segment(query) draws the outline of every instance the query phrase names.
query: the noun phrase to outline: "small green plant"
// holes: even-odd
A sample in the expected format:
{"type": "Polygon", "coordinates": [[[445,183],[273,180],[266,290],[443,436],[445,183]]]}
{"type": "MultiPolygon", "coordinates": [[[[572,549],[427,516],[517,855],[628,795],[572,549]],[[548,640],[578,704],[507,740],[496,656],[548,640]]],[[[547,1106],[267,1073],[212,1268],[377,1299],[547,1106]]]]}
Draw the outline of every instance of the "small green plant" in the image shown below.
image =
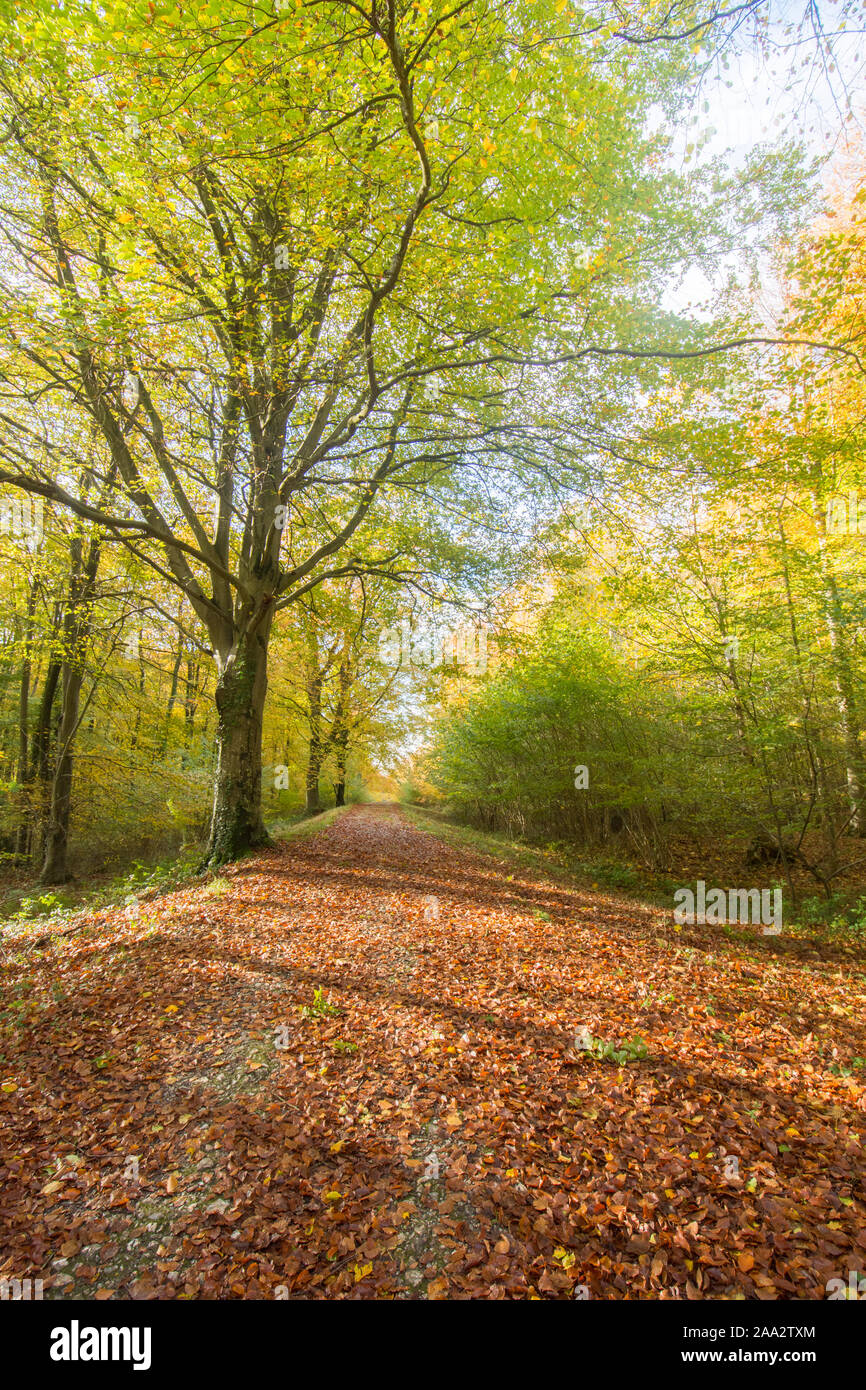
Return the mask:
{"type": "Polygon", "coordinates": [[[15,920],[26,921],[36,917],[52,913],[64,905],[54,892],[34,897],[25,897],[21,899],[18,911],[15,915],[15,920]]]}
{"type": "Polygon", "coordinates": [[[638,1034],[632,1040],[612,1043],[585,1033],[579,1039],[579,1049],[597,1061],[612,1061],[620,1065],[626,1065],[631,1062],[644,1059],[649,1053],[645,1040],[638,1034]]]}
{"type": "Polygon", "coordinates": [[[229,880],[224,877],[215,877],[203,890],[203,896],[211,898],[223,898],[230,888],[229,880]]]}
{"type": "Polygon", "coordinates": [[[835,893],[830,898],[820,897],[811,897],[803,900],[799,912],[799,920],[802,926],[822,936],[849,938],[853,936],[862,937],[866,932],[866,899],[862,896],[852,902],[844,893],[835,893]]]}
{"type": "Polygon", "coordinates": [[[355,1053],[359,1050],[357,1044],[343,1039],[336,1039],[333,1044],[333,1050],[340,1053],[349,1054],[355,1053]]]}
{"type": "Polygon", "coordinates": [[[658,1008],[662,1007],[666,1004],[674,1004],[676,995],[672,992],[660,993],[655,986],[650,986],[639,1004],[640,1009],[658,1008]]]}
{"type": "Polygon", "coordinates": [[[854,1075],[860,1069],[866,1067],[866,1058],[860,1057],[852,1057],[849,1064],[835,1063],[830,1066],[830,1072],[837,1075],[849,1077],[854,1075]]]}
{"type": "Polygon", "coordinates": [[[800,919],[804,925],[815,927],[827,926],[835,918],[840,916],[845,907],[846,900],[844,894],[836,893],[827,898],[816,896],[805,898],[801,904],[799,913],[800,919]]]}
{"type": "Polygon", "coordinates": [[[325,997],[323,988],[320,987],[314,990],[312,1005],[303,1005],[301,1011],[303,1017],[317,1019],[339,1016],[341,1011],[338,1007],[331,1004],[325,997]]]}

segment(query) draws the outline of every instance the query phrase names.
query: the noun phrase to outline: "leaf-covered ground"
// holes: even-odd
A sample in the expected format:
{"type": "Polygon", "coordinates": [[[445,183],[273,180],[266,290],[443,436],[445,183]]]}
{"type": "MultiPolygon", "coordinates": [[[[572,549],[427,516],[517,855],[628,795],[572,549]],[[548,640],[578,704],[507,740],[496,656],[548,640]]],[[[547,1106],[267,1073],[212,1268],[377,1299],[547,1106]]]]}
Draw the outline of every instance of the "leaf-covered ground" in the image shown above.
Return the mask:
{"type": "Polygon", "coordinates": [[[670,914],[545,882],[442,842],[388,807],[350,809],[326,829],[233,866],[221,879],[92,918],[78,931],[40,943],[5,930],[0,1042],[0,1276],[43,1277],[48,1298],[824,1298],[827,1280],[866,1267],[866,1203],[863,1138],[866,1114],[863,959],[804,950],[782,937],[673,926],[670,914]],[[624,1065],[596,1060],[574,1045],[580,1029],[611,1043],[642,1035],[649,1055],[624,1065]]]}

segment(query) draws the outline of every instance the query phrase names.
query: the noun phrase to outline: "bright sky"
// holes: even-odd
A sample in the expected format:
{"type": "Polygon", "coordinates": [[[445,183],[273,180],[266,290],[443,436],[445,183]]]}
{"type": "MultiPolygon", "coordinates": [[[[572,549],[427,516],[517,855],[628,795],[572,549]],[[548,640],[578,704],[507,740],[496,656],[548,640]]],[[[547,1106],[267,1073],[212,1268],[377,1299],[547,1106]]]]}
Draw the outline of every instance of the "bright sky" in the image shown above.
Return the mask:
{"type": "MultiPolygon", "coordinates": [[[[707,74],[692,108],[699,121],[690,129],[683,127],[677,134],[674,156],[678,163],[684,158],[685,146],[712,128],[716,132],[703,146],[702,160],[725,156],[733,165],[742,164],[760,144],[801,138],[808,155],[844,155],[850,135],[863,134],[866,123],[866,45],[862,32],[838,33],[831,37],[832,55],[822,56],[810,28],[785,38],[782,21],[786,15],[798,21],[806,10],[806,0],[785,0],[772,6],[775,16],[766,53],[760,53],[745,32],[730,51],[727,71],[715,64],[707,74]]],[[[710,300],[713,287],[699,268],[688,270],[681,285],[667,296],[665,307],[680,313],[710,300]]],[[[837,6],[819,6],[824,24],[833,31],[837,6]]],[[[720,267],[720,278],[730,272],[732,262],[720,267]]]]}
{"type": "MultiPolygon", "coordinates": [[[[698,117],[697,124],[677,130],[672,157],[680,165],[687,146],[712,127],[716,132],[703,147],[702,161],[721,157],[733,165],[743,164],[754,149],[763,143],[802,139],[807,156],[843,154],[846,148],[846,121],[851,132],[862,132],[866,124],[866,70],[863,60],[866,44],[859,33],[833,39],[836,71],[827,71],[810,30],[800,42],[795,35],[785,41],[780,22],[772,30],[777,43],[764,54],[756,52],[751,34],[745,35],[729,52],[729,67],[709,70],[692,104],[692,115],[698,117]],[[853,120],[847,109],[849,99],[856,106],[853,120]]],[[[706,319],[715,288],[698,267],[687,271],[678,287],[668,293],[663,305],[671,311],[706,319]]],[[[419,723],[400,748],[395,763],[423,744],[426,707],[417,691],[407,692],[405,712],[416,715],[419,723]]],[[[770,0],[776,15],[788,13],[797,21],[806,10],[807,0],[770,0]]],[[[719,267],[718,280],[720,285],[737,266],[732,259],[719,267]]],[[[831,28],[828,4],[821,5],[823,22],[831,28]]],[[[661,109],[650,112],[651,125],[664,118],[661,109]]],[[[772,278],[767,269],[768,302],[772,294],[772,278]]]]}

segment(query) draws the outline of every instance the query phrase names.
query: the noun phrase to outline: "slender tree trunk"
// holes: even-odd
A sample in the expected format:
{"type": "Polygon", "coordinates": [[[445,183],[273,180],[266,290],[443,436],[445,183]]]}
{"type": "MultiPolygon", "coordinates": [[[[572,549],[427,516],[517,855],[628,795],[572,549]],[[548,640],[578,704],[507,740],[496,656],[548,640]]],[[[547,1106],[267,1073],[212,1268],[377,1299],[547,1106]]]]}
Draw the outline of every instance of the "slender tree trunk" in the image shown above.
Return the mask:
{"type": "Polygon", "coordinates": [[[336,766],[337,778],[334,784],[335,796],[335,806],[340,807],[345,806],[346,780],[346,772],[347,750],[344,742],[337,742],[336,747],[336,766]]]}
{"type": "Polygon", "coordinates": [[[351,682],[351,675],[348,662],[344,656],[339,669],[339,688],[338,705],[334,725],[333,741],[335,752],[336,776],[334,784],[336,807],[345,806],[346,777],[349,731],[348,723],[349,719],[348,707],[351,682]]]}
{"type": "Polygon", "coordinates": [[[309,749],[306,774],[306,814],[317,814],[321,809],[319,795],[319,781],[324,752],[321,723],[322,689],[322,675],[317,671],[308,678],[307,689],[309,708],[309,749]]]}
{"type": "Polygon", "coordinates": [[[135,750],[138,746],[145,691],[145,671],[142,646],[143,632],[139,630],[138,635],[137,648],[139,667],[138,699],[136,709],[135,719],[130,744],[131,749],[135,750]]]}
{"type": "MultiPolygon", "coordinates": [[[[817,797],[819,806],[819,815],[825,828],[830,827],[832,820],[832,800],[826,779],[824,762],[820,755],[820,746],[816,744],[811,731],[811,716],[812,698],[803,667],[802,651],[790,577],[790,568],[788,558],[788,544],[781,515],[778,523],[781,545],[781,564],[791,639],[795,657],[795,662],[802,699],[804,737],[814,793],[817,797]]],[[[835,835],[830,835],[831,844],[835,846],[835,835]]]]}
{"type": "Polygon", "coordinates": [[[188,747],[191,742],[194,729],[194,722],[197,705],[198,682],[199,676],[199,665],[190,657],[187,661],[186,692],[184,703],[185,735],[185,741],[188,747]]]}
{"type": "Polygon", "coordinates": [[[31,801],[30,813],[31,819],[31,852],[34,859],[44,843],[50,805],[50,780],[49,775],[51,748],[51,734],[54,703],[61,672],[61,662],[55,658],[51,658],[46,672],[32,745],[31,776],[34,794],[31,801]]]}
{"type": "Polygon", "coordinates": [[[55,884],[65,882],[69,877],[67,858],[72,796],[74,741],[79,719],[80,697],[84,673],[82,662],[74,658],[64,663],[62,691],[61,716],[57,739],[56,763],[52,785],[51,806],[45,842],[45,853],[40,878],[42,884],[55,884]]]}
{"type": "Polygon", "coordinates": [[[849,827],[854,834],[863,834],[864,826],[861,810],[863,791],[863,774],[860,745],[860,720],[845,617],[834,570],[827,550],[825,513],[818,492],[812,491],[813,514],[817,530],[825,619],[831,650],[834,681],[836,688],[840,727],[845,758],[847,793],[850,810],[849,827]]]}
{"type": "MultiPolygon", "coordinates": [[[[734,652],[736,648],[726,647],[724,659],[732,694],[732,704],[739,742],[744,759],[749,765],[754,766],[755,761],[748,737],[748,712],[738,674],[734,652]]],[[[728,644],[732,639],[728,633],[728,620],[722,602],[714,595],[719,626],[720,640],[728,644]]]]}
{"type": "Polygon", "coordinates": [[[51,802],[40,881],[45,884],[60,883],[69,878],[67,856],[72,797],[74,743],[79,721],[80,700],[102,542],[98,532],[91,537],[85,555],[83,537],[80,530],[73,536],[70,547],[70,573],[69,596],[63,630],[64,654],[62,670],[62,699],[51,794],[51,802]]]}
{"type": "Polygon", "coordinates": [[[183,634],[178,634],[178,644],[173,667],[171,685],[166,709],[164,731],[159,753],[164,754],[167,748],[170,733],[172,713],[177,697],[180,670],[183,654],[183,634]]]}
{"type": "Polygon", "coordinates": [[[16,852],[20,855],[27,855],[30,828],[26,811],[26,790],[30,777],[29,752],[29,707],[32,667],[32,641],[33,619],[35,608],[36,585],[34,580],[29,589],[26,615],[24,649],[21,670],[19,697],[19,743],[17,780],[22,793],[21,816],[16,836],[16,852]]]}
{"type": "Polygon", "coordinates": [[[217,712],[217,764],[212,818],[206,862],[212,867],[233,860],[250,850],[268,844],[270,840],[263,821],[261,784],[263,716],[267,686],[267,653],[270,624],[261,623],[251,638],[240,644],[224,663],[217,682],[215,696],[217,712]]]}

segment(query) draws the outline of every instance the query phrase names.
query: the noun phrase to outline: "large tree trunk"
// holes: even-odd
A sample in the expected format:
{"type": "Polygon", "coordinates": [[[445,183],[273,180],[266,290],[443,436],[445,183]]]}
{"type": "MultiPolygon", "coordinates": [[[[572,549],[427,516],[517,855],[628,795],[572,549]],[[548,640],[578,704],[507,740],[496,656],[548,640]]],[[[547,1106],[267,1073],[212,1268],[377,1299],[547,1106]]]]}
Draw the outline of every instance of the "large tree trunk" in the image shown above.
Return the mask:
{"type": "Polygon", "coordinates": [[[236,859],[250,850],[271,843],[263,822],[261,788],[263,715],[267,685],[267,652],[269,625],[261,624],[253,636],[228,658],[219,676],[215,694],[217,713],[217,761],[213,810],[206,863],[214,866],[236,859]]]}

